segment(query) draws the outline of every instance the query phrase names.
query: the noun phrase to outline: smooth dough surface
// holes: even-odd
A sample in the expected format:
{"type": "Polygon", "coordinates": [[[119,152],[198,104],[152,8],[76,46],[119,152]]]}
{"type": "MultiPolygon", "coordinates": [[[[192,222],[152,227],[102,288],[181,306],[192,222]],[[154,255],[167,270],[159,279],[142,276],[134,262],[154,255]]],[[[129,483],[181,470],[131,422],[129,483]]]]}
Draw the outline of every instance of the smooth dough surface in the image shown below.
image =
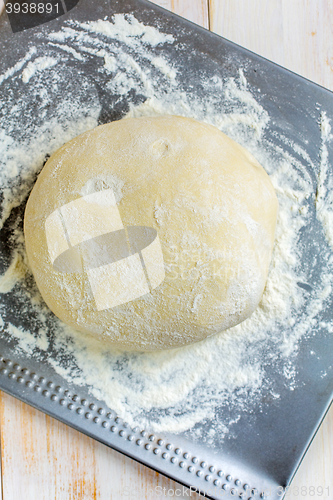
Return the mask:
{"type": "Polygon", "coordinates": [[[98,127],[77,137],[59,149],[48,161],[40,174],[27,203],[24,225],[25,239],[29,262],[39,289],[46,303],[57,317],[78,330],[87,332],[107,343],[129,350],[151,350],[175,347],[198,341],[237,324],[250,316],[259,303],[264,289],[272,252],[278,205],[275,191],[267,174],[250,153],[214,127],[192,119],[174,116],[125,119],[98,127]],[[128,256],[121,247],[120,241],[127,242],[128,256]]]}

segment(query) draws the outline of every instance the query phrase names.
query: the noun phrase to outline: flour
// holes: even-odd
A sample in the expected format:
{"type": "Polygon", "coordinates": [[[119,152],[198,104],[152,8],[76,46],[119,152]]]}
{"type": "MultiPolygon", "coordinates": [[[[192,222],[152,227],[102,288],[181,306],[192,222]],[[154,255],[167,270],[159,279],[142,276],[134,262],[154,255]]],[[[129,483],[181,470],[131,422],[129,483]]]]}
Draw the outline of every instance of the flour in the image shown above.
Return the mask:
{"type": "Polygon", "coordinates": [[[111,174],[107,174],[97,177],[93,177],[89,179],[82,189],[80,193],[81,196],[85,196],[105,189],[112,189],[117,203],[119,203],[123,197],[122,190],[124,186],[124,182],[116,176],[111,174]]]}
{"type": "MultiPolygon", "coordinates": [[[[3,274],[0,280],[0,291],[19,303],[22,318],[29,315],[29,323],[23,328],[9,306],[0,305],[4,334],[16,339],[16,349],[38,358],[41,352],[60,375],[79,385],[88,385],[92,394],[103,400],[132,426],[146,427],[155,431],[184,432],[193,439],[213,445],[225,437],[244,412],[258,406],[263,393],[277,400],[280,395],[268,373],[268,366],[275,366],[290,391],[298,385],[295,357],[302,337],[315,334],[319,327],[332,331],[328,322],[318,319],[328,306],[333,280],[333,260],[331,248],[324,241],[333,244],[332,176],[328,175],[327,145],[331,138],[329,119],[323,112],[321,123],[322,140],[320,165],[313,165],[303,145],[297,144],[280,134],[276,143],[265,136],[270,119],[268,112],[258,103],[247,83],[245,72],[241,68],[237,77],[225,79],[218,68],[211,74],[196,77],[204,90],[201,97],[185,88],[179,78],[185,70],[164,49],[174,43],[173,36],[144,25],[133,17],[118,14],[113,19],[81,24],[71,21],[59,32],[40,36],[41,43],[27,50],[27,55],[0,77],[0,85],[11,79],[12,86],[17,80],[26,81],[34,98],[40,101],[38,117],[30,112],[26,101],[0,100],[0,109],[10,109],[0,127],[0,175],[4,191],[0,224],[11,229],[12,259],[1,259],[3,274]],[[248,149],[269,173],[277,193],[280,205],[273,256],[265,290],[260,305],[250,318],[235,327],[199,343],[179,349],[150,353],[125,353],[107,348],[88,335],[79,334],[57,320],[44,304],[27,268],[22,231],[22,212],[19,208],[27,197],[46,158],[67,141],[109,117],[109,108],[122,110],[116,118],[173,114],[192,117],[214,125],[248,149]],[[310,243],[302,239],[303,230],[307,228],[314,200],[324,242],[321,251],[323,259],[320,275],[314,284],[310,273],[304,264],[310,243]],[[101,85],[71,67],[72,63],[85,65],[88,61],[95,68],[96,80],[100,74],[101,85]],[[27,135],[21,132],[23,113],[29,126],[27,135]],[[318,188],[313,181],[311,171],[317,172],[318,188]],[[227,416],[222,416],[221,409],[228,408],[227,416]]],[[[113,176],[90,179],[80,195],[88,195],[100,186],[112,188],[118,201],[122,198],[123,181],[113,176]]],[[[169,213],[161,203],[154,206],[154,215],[159,226],[166,223],[169,213]]],[[[212,217],[213,225],[224,215],[217,206],[212,217]]],[[[195,295],[192,307],[193,315],[203,298],[195,295]]],[[[183,241],[184,248],[196,243],[183,241]]]]}
{"type": "Polygon", "coordinates": [[[322,142],[320,154],[320,168],[318,178],[318,184],[316,198],[316,204],[317,216],[323,225],[326,238],[331,247],[333,248],[333,185],[332,176],[329,176],[329,169],[327,145],[332,139],[330,120],[327,118],[326,113],[322,113],[321,122],[321,134],[322,142]]]}
{"type": "Polygon", "coordinates": [[[49,45],[64,51],[70,54],[76,59],[80,61],[85,61],[85,59],[81,54],[71,47],[69,47],[65,45],[58,44],[50,42],[49,41],[49,45]]]}
{"type": "Polygon", "coordinates": [[[22,258],[21,254],[17,251],[13,254],[13,259],[9,267],[5,273],[1,276],[0,281],[0,294],[10,293],[19,280],[23,279],[27,272],[27,267],[22,258]]]}
{"type": "Polygon", "coordinates": [[[15,65],[7,70],[4,74],[0,75],[0,85],[6,80],[11,77],[12,77],[24,66],[26,62],[30,60],[33,56],[37,52],[35,47],[32,47],[22,59],[18,61],[15,65]]]}
{"type": "Polygon", "coordinates": [[[34,60],[34,61],[29,63],[25,68],[22,73],[22,80],[24,83],[28,83],[31,78],[37,74],[35,73],[41,72],[56,65],[58,61],[55,58],[51,57],[39,57],[34,60]]]}
{"type": "Polygon", "coordinates": [[[107,37],[117,41],[123,42],[128,46],[134,48],[139,48],[142,50],[143,46],[147,45],[154,47],[163,43],[174,43],[174,37],[169,34],[163,34],[153,27],[147,26],[140,22],[132,15],[126,17],[117,13],[113,19],[113,23],[103,20],[87,23],[79,23],[78,25],[85,30],[94,34],[99,34],[106,35],[107,37]]]}

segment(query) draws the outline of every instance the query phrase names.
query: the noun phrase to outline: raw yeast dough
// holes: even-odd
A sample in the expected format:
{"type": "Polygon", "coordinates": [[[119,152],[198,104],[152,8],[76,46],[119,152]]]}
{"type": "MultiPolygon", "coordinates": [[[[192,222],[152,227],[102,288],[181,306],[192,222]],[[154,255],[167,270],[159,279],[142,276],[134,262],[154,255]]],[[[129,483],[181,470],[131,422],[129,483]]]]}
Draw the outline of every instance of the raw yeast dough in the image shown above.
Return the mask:
{"type": "Polygon", "coordinates": [[[106,343],[129,350],[151,350],[175,347],[198,341],[237,324],[247,318],[255,310],[263,293],[272,252],[278,205],[274,189],[267,174],[250,153],[214,127],[191,119],[174,116],[130,118],[100,126],[75,138],[52,155],[41,172],[28,201],[25,214],[24,229],[29,262],[39,289],[45,301],[56,316],[76,329],[89,333],[106,343]]]}

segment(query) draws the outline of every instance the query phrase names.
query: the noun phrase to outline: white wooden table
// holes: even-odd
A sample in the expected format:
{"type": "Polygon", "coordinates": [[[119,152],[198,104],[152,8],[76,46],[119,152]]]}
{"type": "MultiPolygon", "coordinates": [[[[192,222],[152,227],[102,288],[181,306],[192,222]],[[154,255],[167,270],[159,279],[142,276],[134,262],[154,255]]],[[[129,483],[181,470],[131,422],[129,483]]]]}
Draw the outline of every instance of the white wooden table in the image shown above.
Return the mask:
{"type": "MultiPolygon", "coordinates": [[[[7,500],[116,500],[125,499],[154,500],[171,497],[186,498],[180,485],[133,461],[5,394],[0,392],[0,420],[1,478],[0,499],[7,500]]],[[[328,88],[333,90],[333,0],[154,0],[157,4],[173,11],[219,34],[328,88]]],[[[289,499],[333,498],[333,407],[328,414],[293,481],[289,499]],[[310,490],[311,485],[316,488],[322,485],[325,494],[321,497],[310,490]],[[327,486],[331,491],[327,497],[327,486]]],[[[198,500],[200,496],[192,492],[191,499],[198,500]]]]}

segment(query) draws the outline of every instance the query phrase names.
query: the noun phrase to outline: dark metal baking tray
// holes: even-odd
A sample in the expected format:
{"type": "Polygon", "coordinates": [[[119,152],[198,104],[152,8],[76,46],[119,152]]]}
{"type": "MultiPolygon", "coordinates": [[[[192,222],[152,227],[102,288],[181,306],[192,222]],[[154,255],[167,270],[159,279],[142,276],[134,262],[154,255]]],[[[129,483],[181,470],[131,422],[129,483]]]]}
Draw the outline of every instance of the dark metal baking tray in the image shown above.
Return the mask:
{"type": "MultiPolygon", "coordinates": [[[[281,488],[288,485],[330,405],[333,391],[333,372],[332,368],[333,336],[320,327],[315,336],[304,338],[300,343],[295,365],[301,383],[292,391],[286,389],[278,372],[272,366],[269,375],[281,395],[280,399],[274,401],[264,397],[254,413],[244,414],[239,422],[234,424],[232,437],[225,440],[222,446],[211,448],[207,445],[194,443],[184,435],[151,435],[150,430],[132,429],[101,401],[94,399],[86,388],[68,384],[46,361],[38,361],[25,355],[15,353],[13,341],[2,335],[0,339],[1,368],[0,373],[0,387],[5,391],[88,435],[183,484],[196,489],[215,499],[224,498],[230,494],[242,498],[262,498],[265,490],[270,499],[281,498],[281,488]],[[315,351],[317,356],[310,356],[310,351],[315,351]]],[[[82,21],[102,19],[106,15],[117,13],[130,13],[146,24],[158,27],[161,31],[172,34],[177,42],[169,47],[170,55],[183,63],[184,71],[180,76],[185,87],[191,85],[193,94],[199,96],[202,89],[195,85],[198,72],[208,74],[218,66],[222,69],[225,77],[236,76],[240,67],[244,67],[248,84],[257,91],[256,99],[272,117],[267,133],[274,142],[277,133],[287,131],[291,140],[297,143],[309,138],[306,150],[313,163],[317,163],[321,140],[319,126],[321,110],[333,117],[333,97],[332,93],[222,38],[143,0],[106,1],[102,0],[81,0],[78,5],[64,15],[43,25],[44,32],[59,30],[67,18],[82,21]],[[178,45],[192,50],[176,51],[178,45]]],[[[13,34],[6,13],[0,18],[0,75],[13,65],[24,54],[29,43],[42,43],[39,26],[13,34]]],[[[102,107],[100,123],[120,118],[126,111],[126,102],[116,106],[101,93],[100,100],[102,107]]],[[[77,67],[82,71],[91,72],[90,78],[96,82],[103,77],[92,67],[77,67]]],[[[326,245],[314,228],[304,238],[315,239],[319,245],[326,245]]],[[[1,243],[2,255],[8,256],[7,236],[2,230],[1,243]]],[[[328,145],[329,156],[333,159],[333,142],[328,145]]],[[[332,306],[325,317],[326,321],[332,319],[332,306]]],[[[28,319],[22,317],[22,325],[29,327],[28,319]]],[[[11,299],[4,295],[0,299],[5,302],[11,299]]],[[[15,310],[15,305],[7,303],[11,310],[15,310]]],[[[16,303],[18,316],[20,305],[16,303]]],[[[0,100],[7,98],[1,93],[0,100]]],[[[315,268],[312,279],[316,279],[315,268]]]]}

